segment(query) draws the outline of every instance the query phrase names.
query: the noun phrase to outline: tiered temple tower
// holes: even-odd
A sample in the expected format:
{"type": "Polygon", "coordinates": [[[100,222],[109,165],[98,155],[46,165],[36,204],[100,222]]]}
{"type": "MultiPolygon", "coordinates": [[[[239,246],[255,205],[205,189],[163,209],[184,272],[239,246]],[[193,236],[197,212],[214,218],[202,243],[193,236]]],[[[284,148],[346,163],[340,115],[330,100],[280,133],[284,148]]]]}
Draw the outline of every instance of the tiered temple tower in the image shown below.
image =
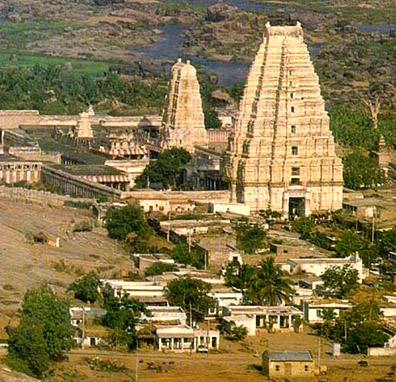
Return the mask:
{"type": "Polygon", "coordinates": [[[207,141],[207,135],[204,123],[204,117],[199,84],[197,79],[196,70],[188,60],[185,64],[179,58],[178,61],[172,68],[172,74],[167,101],[167,107],[163,121],[163,135],[162,144],[166,147],[182,147],[189,151],[193,151],[194,145],[206,145],[207,141]]]}
{"type": "Polygon", "coordinates": [[[343,177],[341,160],[336,156],[334,140],[329,127],[329,118],[325,109],[324,101],[320,93],[319,81],[310,58],[307,47],[303,40],[303,31],[299,22],[296,26],[272,26],[267,22],[262,44],[250,69],[236,123],[234,136],[230,142],[226,158],[225,176],[231,184],[231,201],[249,205],[252,211],[265,210],[269,209],[280,212],[284,215],[307,215],[314,211],[325,211],[341,209],[342,204],[343,177]]]}
{"type": "Polygon", "coordinates": [[[94,111],[91,105],[90,104],[87,112],[84,112],[86,111],[80,113],[77,122],[76,130],[76,134],[77,138],[93,138],[93,133],[90,120],[90,117],[95,115],[94,111]]]}

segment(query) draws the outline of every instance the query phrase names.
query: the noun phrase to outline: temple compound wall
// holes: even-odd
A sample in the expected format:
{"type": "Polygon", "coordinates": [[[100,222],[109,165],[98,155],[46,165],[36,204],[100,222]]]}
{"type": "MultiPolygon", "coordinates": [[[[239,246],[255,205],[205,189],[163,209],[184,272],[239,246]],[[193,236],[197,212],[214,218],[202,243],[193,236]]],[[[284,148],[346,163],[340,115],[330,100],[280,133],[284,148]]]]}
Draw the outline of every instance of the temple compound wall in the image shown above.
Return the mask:
{"type": "Polygon", "coordinates": [[[250,69],[236,122],[234,137],[230,141],[226,157],[225,178],[231,183],[231,202],[245,203],[254,211],[270,209],[288,215],[307,215],[313,212],[336,210],[342,208],[342,195],[343,183],[341,159],[336,156],[334,140],[329,127],[329,118],[320,92],[319,81],[310,58],[307,47],[303,40],[303,31],[299,22],[296,26],[272,26],[267,22],[262,43],[250,69]]]}
{"type": "Polygon", "coordinates": [[[172,73],[167,100],[167,106],[163,121],[163,125],[161,130],[162,136],[162,145],[165,147],[182,147],[189,151],[193,151],[195,145],[207,145],[207,135],[204,123],[204,115],[202,107],[202,102],[200,94],[200,87],[197,78],[196,70],[189,62],[183,63],[180,58],[177,63],[172,67],[172,73]]]}

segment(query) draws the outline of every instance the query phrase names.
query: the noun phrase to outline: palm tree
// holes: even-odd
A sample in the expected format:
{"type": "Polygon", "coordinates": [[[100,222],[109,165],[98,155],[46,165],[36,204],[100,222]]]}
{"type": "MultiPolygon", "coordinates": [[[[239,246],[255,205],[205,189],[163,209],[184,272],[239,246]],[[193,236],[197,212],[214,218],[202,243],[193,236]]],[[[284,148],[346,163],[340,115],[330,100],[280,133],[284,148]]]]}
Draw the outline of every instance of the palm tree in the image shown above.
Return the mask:
{"type": "Polygon", "coordinates": [[[267,305],[274,306],[279,304],[283,301],[289,301],[292,290],[289,280],[285,276],[285,272],[281,270],[280,266],[276,264],[273,257],[270,257],[260,262],[260,268],[256,274],[252,279],[248,291],[248,299],[254,304],[267,305]]]}

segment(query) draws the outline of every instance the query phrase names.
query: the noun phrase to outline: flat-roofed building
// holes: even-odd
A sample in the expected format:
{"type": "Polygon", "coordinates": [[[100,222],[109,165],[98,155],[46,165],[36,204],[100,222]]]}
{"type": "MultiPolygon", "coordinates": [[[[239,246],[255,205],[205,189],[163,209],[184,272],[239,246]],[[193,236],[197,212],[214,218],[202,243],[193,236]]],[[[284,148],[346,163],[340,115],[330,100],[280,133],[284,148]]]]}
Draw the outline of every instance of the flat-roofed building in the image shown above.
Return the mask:
{"type": "Polygon", "coordinates": [[[249,306],[241,305],[237,306],[231,305],[224,309],[226,310],[232,321],[232,317],[245,316],[253,315],[255,319],[256,327],[261,328],[269,328],[274,331],[287,332],[298,330],[302,330],[302,325],[295,329],[294,324],[295,320],[299,320],[300,322],[303,317],[303,312],[296,308],[291,306],[249,306]]]}
{"type": "Polygon", "coordinates": [[[220,338],[220,334],[218,330],[195,329],[185,325],[180,325],[178,326],[156,326],[156,334],[158,346],[158,350],[162,351],[164,350],[184,352],[185,351],[196,351],[201,345],[209,350],[218,350],[220,338]]]}

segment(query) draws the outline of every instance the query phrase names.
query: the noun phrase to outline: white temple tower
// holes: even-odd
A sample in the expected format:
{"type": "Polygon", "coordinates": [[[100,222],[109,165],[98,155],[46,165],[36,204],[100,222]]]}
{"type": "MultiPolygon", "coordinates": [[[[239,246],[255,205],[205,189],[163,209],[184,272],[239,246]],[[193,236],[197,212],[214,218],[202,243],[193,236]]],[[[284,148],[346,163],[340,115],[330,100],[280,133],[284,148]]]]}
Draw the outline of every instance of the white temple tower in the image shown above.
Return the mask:
{"type": "Polygon", "coordinates": [[[308,215],[315,211],[319,212],[336,210],[342,208],[342,192],[343,188],[342,161],[336,156],[334,140],[329,127],[329,119],[320,90],[319,81],[310,58],[307,47],[303,40],[303,31],[299,22],[296,26],[272,26],[267,22],[262,43],[250,70],[241,101],[233,138],[230,143],[226,157],[225,178],[231,183],[231,201],[249,205],[252,211],[265,210],[269,209],[280,212],[284,215],[308,215]]]}
{"type": "Polygon", "coordinates": [[[164,116],[162,129],[165,136],[162,143],[166,147],[181,147],[191,152],[193,149],[194,145],[206,145],[207,141],[207,136],[204,121],[204,115],[202,107],[202,102],[200,94],[200,87],[197,79],[196,70],[188,60],[185,64],[179,58],[178,61],[172,68],[172,74],[167,101],[167,108],[164,116]]]}

